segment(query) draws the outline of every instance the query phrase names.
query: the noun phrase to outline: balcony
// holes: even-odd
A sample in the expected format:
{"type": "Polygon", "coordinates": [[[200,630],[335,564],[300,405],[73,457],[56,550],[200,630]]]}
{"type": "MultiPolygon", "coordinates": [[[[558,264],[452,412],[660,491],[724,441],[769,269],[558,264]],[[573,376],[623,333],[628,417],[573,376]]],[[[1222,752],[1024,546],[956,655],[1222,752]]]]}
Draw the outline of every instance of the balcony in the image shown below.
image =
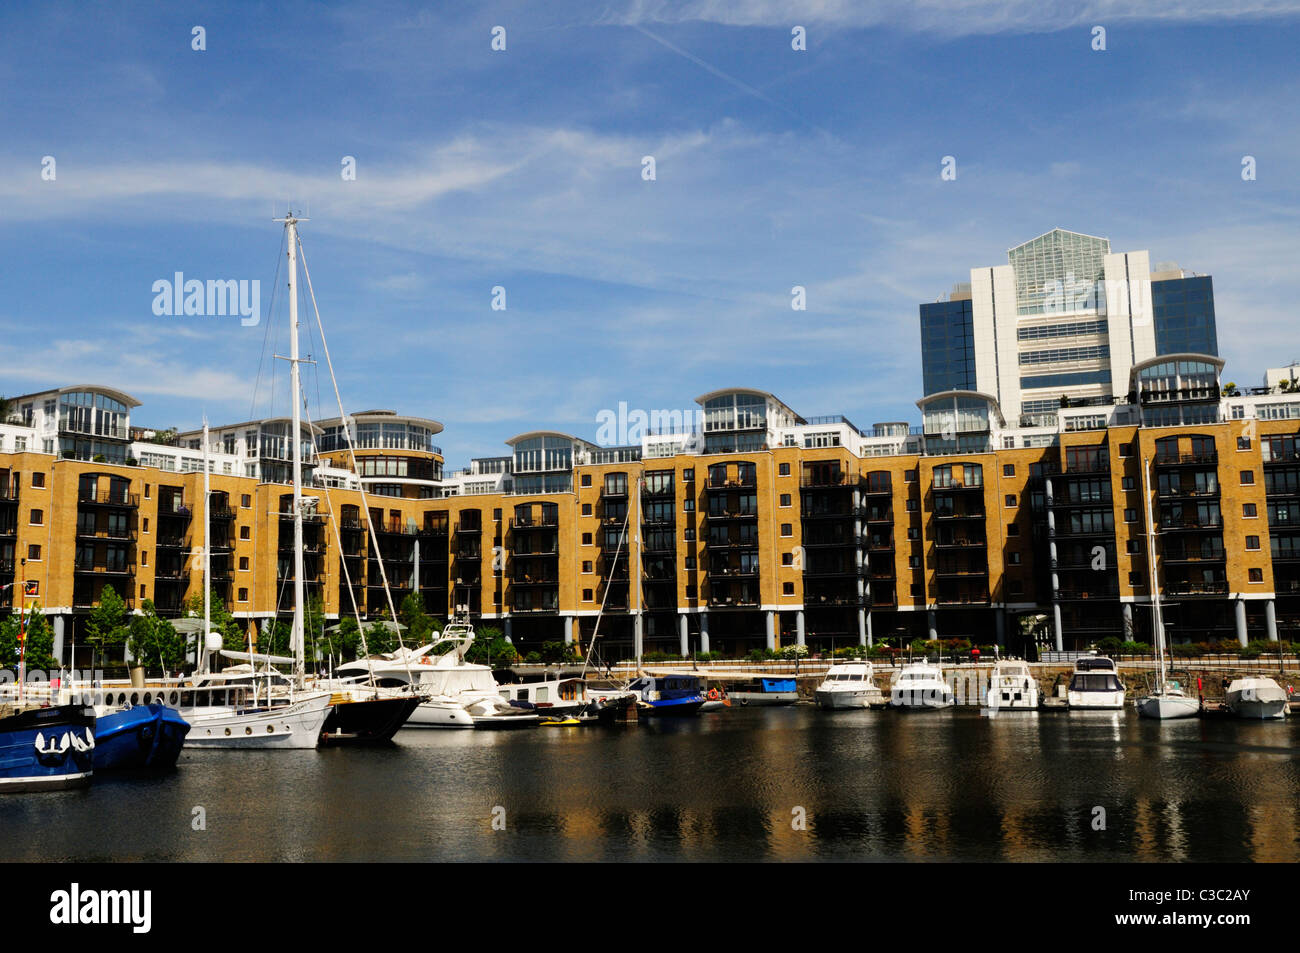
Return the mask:
{"type": "Polygon", "coordinates": [[[1160,527],[1162,531],[1173,532],[1193,532],[1200,531],[1221,530],[1223,526],[1222,518],[1208,518],[1204,520],[1196,519],[1183,519],[1179,520],[1164,517],[1160,518],[1160,527]]]}
{"type": "Polygon", "coordinates": [[[748,549],[756,549],[760,546],[757,537],[749,539],[737,538],[731,538],[724,540],[715,540],[711,538],[706,544],[708,549],[713,550],[748,549]]]}
{"type": "Polygon", "coordinates": [[[1216,485],[1213,489],[1199,488],[1166,487],[1157,489],[1157,498],[1162,499],[1207,498],[1220,498],[1220,490],[1216,485]]]}
{"type": "Polygon", "coordinates": [[[97,530],[78,528],[75,535],[77,540],[120,542],[128,542],[135,539],[137,534],[135,528],[129,528],[97,530]]]}
{"type": "Polygon", "coordinates": [[[1225,595],[1228,591],[1228,581],[1207,582],[1203,581],[1175,581],[1166,583],[1164,592],[1169,595],[1181,596],[1200,595],[1225,595]]]}
{"type": "Polygon", "coordinates": [[[836,472],[820,473],[801,473],[800,482],[800,488],[831,488],[856,487],[860,482],[860,477],[856,474],[836,472]]]}
{"type": "Polygon", "coordinates": [[[135,563],[130,563],[122,566],[112,567],[101,565],[85,565],[79,564],[75,566],[74,571],[75,575],[85,576],[129,577],[135,575],[135,563]]]}
{"type": "Polygon", "coordinates": [[[936,569],[936,576],[942,578],[987,577],[989,568],[985,567],[970,567],[962,569],[954,567],[940,567],[936,569]]]}
{"type": "Polygon", "coordinates": [[[1159,467],[1196,466],[1208,466],[1217,465],[1218,461],[1217,451],[1212,451],[1188,454],[1157,454],[1154,459],[1154,466],[1159,467]]]}
{"type": "Polygon", "coordinates": [[[628,489],[626,484],[619,486],[613,486],[606,484],[602,486],[600,497],[603,499],[622,500],[626,500],[628,496],[628,489]]]}
{"type": "Polygon", "coordinates": [[[711,578],[742,579],[756,579],[759,574],[758,566],[753,567],[725,567],[719,568],[709,567],[706,571],[706,575],[711,578]]]}
{"type": "MultiPolygon", "coordinates": [[[[84,593],[74,593],[73,600],[73,608],[77,610],[90,610],[98,607],[99,603],[94,597],[84,593]]],[[[129,596],[120,598],[125,610],[132,611],[135,607],[135,600],[129,596]]]]}
{"type": "Polygon", "coordinates": [[[936,495],[941,493],[954,492],[966,493],[977,492],[982,494],[984,490],[984,484],[981,482],[968,484],[963,482],[954,480],[943,484],[932,484],[932,488],[936,495]]]}
{"type": "Polygon", "coordinates": [[[938,509],[933,512],[933,517],[938,520],[947,521],[975,520],[982,521],[986,519],[986,513],[983,511],[976,512],[951,510],[947,509],[938,509]]]}
{"type": "MultiPolygon", "coordinates": [[[[303,513],[302,518],[304,525],[323,525],[324,521],[324,515],[317,513],[303,513]]],[[[293,521],[294,515],[291,510],[281,510],[277,512],[281,521],[293,521]]]]}
{"type": "Polygon", "coordinates": [[[1059,601],[1094,601],[1117,600],[1119,596],[1118,589],[1113,587],[1100,587],[1091,589],[1060,589],[1056,591],[1055,598],[1059,601]]]}
{"type": "Polygon", "coordinates": [[[139,494],[126,492],[119,490],[104,490],[93,493],[84,493],[79,495],[78,504],[84,506],[103,506],[138,509],[139,504],[139,494]]]}
{"type": "Polygon", "coordinates": [[[982,538],[957,538],[948,541],[936,540],[934,545],[938,549],[987,548],[987,540],[982,538]]]}
{"type": "Polygon", "coordinates": [[[559,522],[558,517],[554,517],[538,519],[523,519],[512,517],[509,521],[509,527],[516,531],[526,531],[538,529],[557,529],[559,522]]]}
{"type": "Polygon", "coordinates": [[[227,506],[214,506],[209,508],[209,515],[211,520],[226,521],[232,521],[236,519],[236,512],[227,506]]]}
{"type": "Polygon", "coordinates": [[[940,594],[936,600],[937,605],[946,607],[959,606],[987,606],[990,602],[987,592],[981,593],[958,593],[940,594]]]}
{"type": "Polygon", "coordinates": [[[757,511],[731,510],[725,510],[717,512],[711,510],[706,517],[709,521],[716,523],[730,521],[753,520],[757,519],[757,511]]]}
{"type": "Polygon", "coordinates": [[[868,524],[873,523],[893,523],[893,513],[892,508],[888,508],[868,507],[864,506],[857,509],[856,514],[864,519],[868,524]]]}
{"type": "Polygon", "coordinates": [[[757,478],[745,480],[736,479],[726,480],[709,479],[704,487],[707,493],[741,489],[756,490],[757,486],[757,478]]]}

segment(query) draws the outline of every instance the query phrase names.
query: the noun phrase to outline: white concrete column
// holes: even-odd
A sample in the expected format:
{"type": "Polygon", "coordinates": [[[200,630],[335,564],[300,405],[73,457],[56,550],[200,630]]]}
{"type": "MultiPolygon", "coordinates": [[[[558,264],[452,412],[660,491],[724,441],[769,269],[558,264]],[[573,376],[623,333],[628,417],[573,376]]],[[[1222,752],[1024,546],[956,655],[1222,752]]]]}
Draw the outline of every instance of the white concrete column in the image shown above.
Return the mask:
{"type": "Polygon", "coordinates": [[[872,622],[871,617],[865,608],[859,608],[858,615],[859,644],[869,646],[874,644],[873,639],[872,622]]]}
{"type": "Polygon", "coordinates": [[[679,633],[680,653],[684,658],[689,656],[688,618],[686,614],[681,614],[679,617],[679,633]]]}
{"type": "Polygon", "coordinates": [[[1248,645],[1248,636],[1245,603],[1243,599],[1237,599],[1234,604],[1237,639],[1242,647],[1248,645]]]}
{"type": "Polygon", "coordinates": [[[1134,640],[1134,635],[1133,608],[1132,603],[1124,603],[1122,607],[1123,624],[1125,640],[1134,640]]]}
{"type": "Polygon", "coordinates": [[[573,629],[574,617],[565,615],[563,618],[564,628],[564,641],[566,645],[572,645],[574,640],[573,635],[573,629]]]}
{"type": "Polygon", "coordinates": [[[796,639],[798,645],[806,645],[805,632],[805,618],[803,610],[797,610],[796,615],[796,639]]]}
{"type": "Polygon", "coordinates": [[[927,612],[928,636],[929,640],[937,640],[938,636],[937,629],[937,614],[935,609],[929,609],[927,612]]]}
{"type": "Polygon", "coordinates": [[[1269,599],[1265,604],[1267,638],[1271,641],[1278,641],[1279,637],[1277,628],[1275,606],[1275,600],[1269,599]]]}
{"type": "Polygon", "coordinates": [[[1063,627],[1061,611],[1059,603],[1053,603],[1053,620],[1054,630],[1055,650],[1059,652],[1064,650],[1063,645],[1063,627]]]}
{"type": "Polygon", "coordinates": [[[774,611],[769,610],[765,613],[766,617],[766,645],[767,649],[772,650],[776,648],[776,638],[775,625],[776,623],[774,611]]]}
{"type": "Polygon", "coordinates": [[[711,651],[710,647],[708,627],[708,616],[707,612],[699,613],[700,633],[700,653],[707,653],[711,651]]]}
{"type": "MultiPolygon", "coordinates": [[[[56,615],[55,620],[55,658],[60,660],[64,659],[64,616],[56,615]]],[[[68,668],[75,668],[73,663],[75,659],[68,659],[68,668]]],[[[14,586],[18,586],[20,582],[14,582],[14,586]]],[[[1270,601],[1269,606],[1274,605],[1270,601]]]]}
{"type": "Polygon", "coordinates": [[[511,617],[507,616],[504,623],[505,640],[512,642],[512,621],[511,617]]]}

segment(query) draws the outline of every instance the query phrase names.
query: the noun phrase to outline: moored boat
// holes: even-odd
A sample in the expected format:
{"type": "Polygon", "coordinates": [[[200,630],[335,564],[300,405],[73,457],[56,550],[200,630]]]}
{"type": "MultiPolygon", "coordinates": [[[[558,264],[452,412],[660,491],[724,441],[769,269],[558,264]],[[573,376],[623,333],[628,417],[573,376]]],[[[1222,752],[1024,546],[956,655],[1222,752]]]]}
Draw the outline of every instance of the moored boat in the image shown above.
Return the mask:
{"type": "Polygon", "coordinates": [[[120,769],[167,769],[175,766],[191,726],[184,720],[176,709],[157,701],[146,704],[138,704],[115,711],[105,709],[95,720],[95,735],[94,770],[101,771],[120,769]]]}
{"type": "Polygon", "coordinates": [[[1272,678],[1262,677],[1246,677],[1233,680],[1229,685],[1226,694],[1226,704],[1229,711],[1236,717],[1255,720],[1281,718],[1286,715],[1288,695],[1272,678]]]}
{"type": "Polygon", "coordinates": [[[954,692],[944,679],[941,666],[924,661],[905,664],[891,686],[890,706],[900,710],[921,710],[946,708],[955,704],[954,692]]]}
{"type": "Polygon", "coordinates": [[[1114,660],[1104,656],[1089,656],[1077,659],[1070,680],[1067,694],[1068,706],[1070,710],[1122,710],[1125,703],[1126,688],[1118,676],[1114,660]]]}
{"type": "Polygon", "coordinates": [[[1039,691],[1038,684],[1025,661],[1020,659],[999,659],[992,669],[983,707],[990,712],[1013,710],[1037,710],[1039,703],[1039,691]]]}
{"type": "Polygon", "coordinates": [[[636,694],[641,713],[652,717],[675,716],[689,716],[698,714],[706,699],[702,691],[699,678],[687,675],[669,675],[665,676],[641,676],[629,684],[628,690],[636,694]]]}
{"type": "Polygon", "coordinates": [[[18,792],[59,790],[89,785],[93,774],[95,744],[95,714],[93,708],[80,704],[39,707],[20,703],[0,705],[0,792],[18,792]]]}
{"type": "Polygon", "coordinates": [[[834,663],[828,671],[825,678],[815,691],[814,700],[819,707],[830,710],[839,709],[858,709],[872,707],[882,707],[888,702],[874,680],[874,665],[868,661],[834,663]]]}
{"type": "Polygon", "coordinates": [[[752,705],[772,706],[793,704],[798,700],[797,683],[794,678],[756,677],[730,690],[729,696],[732,701],[743,706],[752,705]]]}

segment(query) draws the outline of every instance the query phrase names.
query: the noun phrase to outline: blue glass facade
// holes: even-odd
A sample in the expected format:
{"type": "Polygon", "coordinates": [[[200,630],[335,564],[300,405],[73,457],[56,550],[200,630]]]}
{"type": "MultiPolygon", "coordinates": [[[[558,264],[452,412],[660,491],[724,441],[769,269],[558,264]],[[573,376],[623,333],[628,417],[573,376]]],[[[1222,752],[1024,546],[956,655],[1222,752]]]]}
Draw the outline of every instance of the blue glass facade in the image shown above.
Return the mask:
{"type": "Polygon", "coordinates": [[[920,304],[920,318],[923,382],[924,395],[957,389],[976,390],[976,374],[972,302],[968,300],[945,301],[920,304]]]}
{"type": "Polygon", "coordinates": [[[1211,276],[1201,276],[1152,282],[1152,298],[1157,355],[1179,353],[1200,353],[1218,356],[1217,334],[1211,276]]]}

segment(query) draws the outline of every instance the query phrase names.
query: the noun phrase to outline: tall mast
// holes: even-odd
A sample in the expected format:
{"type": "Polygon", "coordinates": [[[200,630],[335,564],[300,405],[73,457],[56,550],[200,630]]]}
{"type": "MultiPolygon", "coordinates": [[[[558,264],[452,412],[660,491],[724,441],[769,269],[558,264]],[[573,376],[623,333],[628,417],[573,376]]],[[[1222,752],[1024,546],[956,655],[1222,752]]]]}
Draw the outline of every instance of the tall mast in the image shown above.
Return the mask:
{"type": "Polygon", "coordinates": [[[292,451],[294,550],[294,608],[291,632],[291,638],[294,661],[294,684],[301,689],[304,683],[304,567],[303,544],[301,429],[301,399],[299,359],[297,281],[297,219],[289,212],[284,220],[287,231],[288,259],[288,294],[290,313],[290,359],[292,422],[292,451]]]}
{"type": "Polygon", "coordinates": [[[1162,612],[1160,602],[1159,583],[1156,567],[1156,548],[1155,544],[1156,528],[1153,521],[1150,493],[1151,488],[1148,474],[1153,472],[1151,459],[1143,459],[1143,473],[1144,495],[1148,542],[1149,581],[1153,603],[1153,624],[1157,657],[1157,690],[1164,690],[1164,629],[1162,612]]]}
{"type": "Polygon", "coordinates": [[[206,671],[210,628],[210,500],[210,468],[208,459],[209,441],[209,430],[208,421],[205,414],[204,419],[203,442],[203,533],[202,537],[203,571],[203,637],[201,649],[201,669],[206,671]]]}
{"type": "Polygon", "coordinates": [[[635,481],[632,504],[629,511],[637,515],[632,527],[633,553],[635,557],[629,568],[635,608],[634,623],[634,636],[636,659],[636,673],[641,674],[644,636],[641,602],[641,580],[640,513],[642,478],[639,473],[635,481]]]}

